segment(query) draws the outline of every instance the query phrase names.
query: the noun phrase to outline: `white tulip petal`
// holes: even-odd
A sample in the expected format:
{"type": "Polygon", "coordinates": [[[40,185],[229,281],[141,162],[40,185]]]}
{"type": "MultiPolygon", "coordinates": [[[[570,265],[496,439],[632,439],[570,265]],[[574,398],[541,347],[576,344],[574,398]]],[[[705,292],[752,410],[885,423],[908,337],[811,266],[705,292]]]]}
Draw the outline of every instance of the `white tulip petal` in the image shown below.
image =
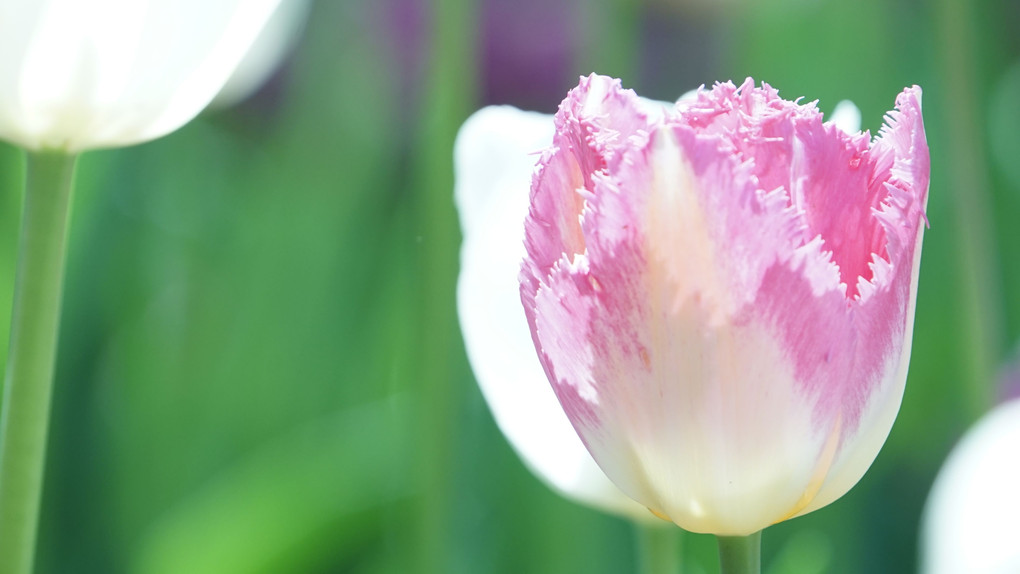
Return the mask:
{"type": "Polygon", "coordinates": [[[29,149],[59,149],[71,151],[133,144],[155,138],[177,129],[198,114],[222,87],[276,7],[279,0],[40,0],[0,3],[0,136],[29,149]]]}

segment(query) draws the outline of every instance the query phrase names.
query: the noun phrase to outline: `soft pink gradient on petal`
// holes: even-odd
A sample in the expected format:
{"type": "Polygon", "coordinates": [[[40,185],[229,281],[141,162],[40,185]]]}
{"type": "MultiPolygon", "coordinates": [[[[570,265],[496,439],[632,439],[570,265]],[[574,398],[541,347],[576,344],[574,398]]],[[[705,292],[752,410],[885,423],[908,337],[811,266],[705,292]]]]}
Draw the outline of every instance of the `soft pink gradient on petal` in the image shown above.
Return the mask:
{"type": "Polygon", "coordinates": [[[832,502],[859,480],[884,442],[901,401],[909,352],[929,163],[917,87],[904,90],[875,141],[866,134],[847,134],[809,105],[785,101],[770,86],[720,84],[660,117],[642,114],[636,99],[613,81],[593,75],[571,92],[557,116],[557,132],[534,180],[520,290],[539,357],[567,415],[601,467],[624,492],[690,531],[744,535],[832,502]]]}
{"type": "MultiPolygon", "coordinates": [[[[526,308],[533,306],[539,285],[538,278],[547,275],[554,266],[558,266],[564,254],[583,254],[586,248],[584,235],[581,230],[581,215],[585,205],[584,192],[594,188],[592,175],[619,161],[620,153],[632,138],[640,138],[646,132],[648,114],[642,110],[646,107],[631,90],[622,90],[619,80],[594,75],[581,79],[580,85],[569,93],[554,118],[556,132],[551,147],[543,153],[532,183],[531,206],[525,231],[525,242],[529,255],[525,260],[531,271],[523,274],[521,296],[526,308]]],[[[534,332],[534,318],[530,313],[527,320],[534,332]]],[[[549,364],[542,362],[549,376],[549,364]]]]}
{"type": "Polygon", "coordinates": [[[583,78],[580,86],[571,92],[561,105],[554,119],[556,130],[552,147],[543,154],[533,182],[531,216],[540,224],[528,229],[527,241],[537,253],[531,258],[538,267],[537,272],[545,273],[563,253],[581,253],[584,249],[584,239],[580,230],[580,216],[584,202],[581,190],[593,190],[592,175],[618,161],[629,140],[647,126],[646,115],[639,109],[643,106],[632,91],[622,89],[618,80],[597,76],[583,78]]]}

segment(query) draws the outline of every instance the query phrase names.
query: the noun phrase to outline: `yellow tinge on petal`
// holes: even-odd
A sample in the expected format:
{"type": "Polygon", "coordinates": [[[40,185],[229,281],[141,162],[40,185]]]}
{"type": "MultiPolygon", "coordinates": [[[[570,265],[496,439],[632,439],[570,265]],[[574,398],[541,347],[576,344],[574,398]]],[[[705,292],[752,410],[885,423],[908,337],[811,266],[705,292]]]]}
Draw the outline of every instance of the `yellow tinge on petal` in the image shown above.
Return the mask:
{"type": "Polygon", "coordinates": [[[831,431],[820,455],[817,466],[801,498],[789,513],[776,522],[781,522],[796,516],[807,507],[814,500],[824,483],[833,464],[840,441],[842,429],[842,414],[838,412],[831,431]]]}

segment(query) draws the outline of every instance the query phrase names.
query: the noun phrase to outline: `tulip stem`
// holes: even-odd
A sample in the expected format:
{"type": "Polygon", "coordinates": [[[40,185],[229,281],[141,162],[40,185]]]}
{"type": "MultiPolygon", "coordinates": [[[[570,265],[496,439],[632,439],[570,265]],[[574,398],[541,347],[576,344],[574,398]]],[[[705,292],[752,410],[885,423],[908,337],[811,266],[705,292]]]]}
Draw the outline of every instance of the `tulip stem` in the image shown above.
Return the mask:
{"type": "Polygon", "coordinates": [[[718,542],[721,574],[760,574],[761,570],[760,550],[761,546],[761,531],[747,536],[739,536],[733,537],[717,536],[718,542]]]}
{"type": "Polygon", "coordinates": [[[671,525],[661,524],[650,525],[646,524],[640,524],[636,526],[638,553],[638,571],[644,574],[681,574],[680,555],[682,530],[671,525]]]}
{"type": "Polygon", "coordinates": [[[0,574],[29,574],[32,569],[41,496],[50,404],[59,322],[67,232],[76,156],[55,152],[29,152],[27,156],[25,188],[9,347],[0,420],[0,574]]]}
{"type": "Polygon", "coordinates": [[[983,109],[971,105],[979,96],[977,87],[987,83],[980,76],[980,57],[975,52],[975,14],[971,3],[954,0],[942,0],[936,3],[940,57],[936,60],[943,65],[943,117],[945,153],[954,160],[945,164],[944,187],[953,206],[952,213],[958,224],[953,243],[957,251],[958,267],[953,275],[958,281],[960,298],[954,304],[961,322],[961,332],[953,338],[959,343],[965,369],[961,387],[966,394],[961,409],[973,422],[995,403],[995,386],[997,365],[1002,358],[1006,337],[1003,283],[999,265],[1000,255],[997,251],[995,221],[986,157],[983,109]]]}

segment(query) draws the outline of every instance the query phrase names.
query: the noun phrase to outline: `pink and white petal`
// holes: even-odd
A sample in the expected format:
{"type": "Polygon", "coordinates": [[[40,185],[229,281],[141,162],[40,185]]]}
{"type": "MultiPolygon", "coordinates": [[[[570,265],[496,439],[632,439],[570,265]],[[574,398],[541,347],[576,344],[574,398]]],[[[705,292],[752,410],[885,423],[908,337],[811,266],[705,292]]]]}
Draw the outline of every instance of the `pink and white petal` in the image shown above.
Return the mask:
{"type": "MultiPolygon", "coordinates": [[[[776,265],[766,275],[759,298],[746,314],[747,323],[762,326],[772,337],[790,368],[790,380],[815,434],[828,433],[834,442],[805,491],[799,504],[787,518],[809,512],[838,498],[857,482],[876,456],[890,429],[902,397],[906,367],[901,338],[880,332],[883,325],[874,324],[857,309],[848,309],[842,294],[832,291],[817,296],[800,268],[776,265]]],[[[905,317],[901,314],[892,326],[902,332],[905,317]]]]}
{"type": "MultiPolygon", "coordinates": [[[[522,297],[542,363],[569,418],[602,468],[630,496],[690,530],[741,535],[827,504],[855,484],[884,443],[901,399],[909,354],[928,163],[917,92],[906,90],[872,149],[867,134],[847,135],[814,108],[782,100],[767,84],[758,89],[748,80],[743,86],[718,85],[647,131],[636,131],[623,152],[588,146],[609,159],[573,189],[583,200],[578,249],[545,252],[543,268],[525,267],[522,297]]],[[[531,217],[528,230],[543,223],[531,217]]]]}
{"type": "Polygon", "coordinates": [[[528,305],[533,298],[541,280],[565,253],[582,253],[585,249],[585,240],[581,230],[580,218],[584,208],[584,199],[579,191],[584,189],[584,178],[576,159],[568,147],[552,147],[543,153],[532,181],[530,209],[525,221],[525,242],[529,256],[523,263],[520,276],[522,300],[528,305]]]}
{"type": "Polygon", "coordinates": [[[645,136],[649,125],[662,118],[664,110],[650,100],[641,99],[631,90],[622,88],[620,80],[594,74],[582,78],[578,87],[570,91],[556,114],[557,135],[564,137],[576,156],[585,175],[585,189],[592,190],[591,181],[588,176],[604,169],[614,169],[623,152],[634,144],[634,139],[645,136]]]}
{"type": "Polygon", "coordinates": [[[873,252],[885,257],[883,229],[871,214],[886,194],[883,188],[870,185],[868,138],[866,134],[847,135],[833,123],[823,124],[822,116],[813,103],[802,105],[781,99],[776,91],[766,84],[757,89],[749,78],[739,89],[730,84],[718,84],[712,91],[699,93],[699,98],[681,118],[701,133],[717,134],[727,139],[740,155],[754,164],[753,170],[763,191],[785,189],[792,205],[804,213],[803,243],[820,235],[839,270],[841,282],[847,285],[847,296],[852,299],[857,295],[858,277],[871,278],[869,266],[873,252]]]}
{"type": "Polygon", "coordinates": [[[619,80],[593,75],[582,79],[578,87],[570,91],[555,117],[556,130],[552,147],[543,154],[533,182],[527,239],[531,256],[529,263],[535,277],[544,277],[562,254],[584,253],[585,245],[580,226],[580,217],[584,209],[584,200],[581,191],[591,191],[594,187],[593,178],[616,161],[632,139],[646,133],[649,117],[663,114],[657,105],[643,102],[631,90],[622,90],[619,80]]]}
{"type": "MultiPolygon", "coordinates": [[[[536,299],[536,337],[563,406],[599,464],[626,493],[690,531],[745,535],[790,515],[810,485],[832,431],[815,427],[809,404],[795,386],[791,366],[772,334],[756,324],[737,325],[728,320],[740,306],[731,301],[710,301],[714,293],[728,292],[717,283],[741,283],[716,266],[722,248],[714,231],[729,224],[724,211],[708,206],[720,190],[741,188],[726,176],[749,186],[753,183],[715,140],[700,140],[680,127],[657,130],[645,152],[626,158],[620,177],[600,179],[585,226],[591,226],[590,256],[561,261],[536,299]],[[661,248],[671,245],[684,245],[682,258],[661,248]],[[713,153],[718,167],[706,159],[713,153]],[[685,160],[694,157],[696,168],[685,160]]],[[[748,211],[772,208],[771,217],[762,216],[760,232],[788,227],[792,214],[766,199],[748,211]]]]}
{"type": "Polygon", "coordinates": [[[509,107],[489,107],[475,113],[462,127],[455,146],[456,189],[455,196],[464,234],[457,298],[459,315],[467,353],[483,395],[500,429],[531,472],[566,497],[609,511],[645,521],[652,517],[646,510],[626,497],[604,476],[584,447],[560,407],[537,358],[520,301],[516,278],[523,253],[523,221],[528,208],[528,191],[537,151],[552,138],[553,116],[520,111],[509,107]]]}
{"type": "Polygon", "coordinates": [[[531,307],[542,280],[563,255],[582,254],[586,249],[586,241],[581,229],[581,220],[585,207],[585,197],[594,187],[594,178],[618,162],[623,150],[646,137],[650,119],[662,113],[655,104],[645,103],[630,90],[623,90],[618,80],[602,76],[592,75],[581,79],[579,86],[571,91],[561,105],[555,117],[556,130],[552,147],[543,153],[533,180],[531,191],[531,207],[525,225],[525,240],[529,257],[524,260],[520,276],[522,301],[526,307],[531,307]]]}
{"type": "Polygon", "coordinates": [[[796,269],[777,270],[763,288],[756,313],[776,318],[779,336],[790,349],[796,349],[797,378],[809,396],[815,397],[815,416],[823,425],[839,416],[843,430],[839,451],[822,489],[802,513],[819,508],[841,496],[861,478],[874,459],[888,435],[902,399],[910,353],[922,237],[923,207],[927,197],[928,154],[920,119],[919,101],[912,90],[897,98],[900,121],[882,131],[902,143],[892,153],[883,151],[878,143],[877,164],[865,166],[876,174],[868,186],[875,188],[895,186],[897,194],[887,197],[884,204],[889,216],[880,221],[890,245],[887,254],[891,261],[874,254],[870,268],[873,280],[859,282],[860,298],[844,306],[836,301],[807,297],[807,291],[797,287],[796,269]],[[893,167],[875,169],[883,164],[890,166],[909,161],[919,171],[899,170],[914,175],[913,179],[902,177],[893,184],[888,183],[893,167]],[[891,160],[880,159],[886,152],[896,156],[891,160]]]}
{"type": "MultiPolygon", "coordinates": [[[[756,89],[749,80],[739,90],[730,85],[718,85],[710,94],[700,94],[698,101],[682,119],[699,131],[720,135],[749,163],[761,189],[789,189],[791,206],[801,215],[804,244],[776,245],[780,259],[785,251],[804,255],[791,258],[785,267],[775,267],[768,244],[751,256],[740,245],[740,220],[749,220],[739,206],[720,206],[721,211],[737,215],[738,226],[715,225],[726,245],[722,252],[755,270],[750,276],[756,297],[753,314],[771,317],[793,355],[798,379],[810,395],[825,396],[819,414],[823,420],[831,419],[837,409],[843,414],[846,433],[855,431],[870,388],[881,383],[890,357],[898,364],[910,292],[915,260],[900,261],[901,249],[891,254],[885,248],[887,224],[874,215],[877,207],[893,197],[887,189],[894,161],[881,151],[873,158],[863,136],[850,137],[822,121],[814,105],[802,106],[782,100],[768,85],[756,89]],[[849,283],[844,302],[822,293],[831,291],[831,264],[824,262],[827,252],[838,267],[840,282],[849,283]],[[769,281],[760,282],[761,261],[769,270],[769,281]],[[877,296],[890,290],[890,281],[896,288],[893,294],[877,296]],[[811,290],[802,285],[804,276],[812,284],[811,290]]],[[[909,110],[896,116],[903,120],[883,132],[914,145],[898,145],[899,157],[913,157],[923,142],[923,131],[914,134],[919,123],[919,108],[902,105],[909,110]]],[[[895,188],[913,216],[900,218],[901,227],[889,230],[896,237],[916,238],[921,211],[916,207],[926,193],[926,184],[921,192],[897,182],[895,188]]],[[[926,168],[926,148],[921,162],[926,168]]]]}
{"type": "Polygon", "coordinates": [[[872,147],[874,165],[873,180],[881,183],[886,194],[875,215],[887,233],[889,256],[893,262],[900,259],[911,260],[915,249],[915,231],[922,223],[927,224],[924,213],[928,196],[930,169],[930,159],[921,110],[921,89],[914,86],[905,90],[896,98],[896,108],[887,114],[886,121],[872,147]]]}
{"type": "MultiPolygon", "coordinates": [[[[550,288],[538,294],[538,331],[555,372],[562,375],[556,386],[561,402],[602,469],[629,495],[690,531],[746,535],[792,514],[816,475],[830,437],[815,433],[809,406],[795,390],[790,372],[783,372],[784,358],[771,333],[754,327],[712,326],[712,320],[694,300],[672,312],[672,297],[639,303],[639,308],[617,317],[600,304],[599,295],[582,266],[553,276],[550,288]],[[571,332],[589,333],[585,343],[571,339],[571,332]],[[559,332],[555,329],[571,319],[579,322],[559,332]],[[657,324],[635,326],[644,317],[657,324]]],[[[619,287],[625,276],[603,276],[603,294],[619,287]]]]}
{"type": "MultiPolygon", "coordinates": [[[[847,434],[838,459],[833,466],[831,476],[812,504],[803,513],[820,508],[840,497],[857,483],[870,466],[888,436],[902,400],[911,353],[921,249],[924,228],[917,224],[913,245],[907,253],[911,258],[899,262],[893,269],[892,277],[859,307],[862,320],[861,337],[870,340],[855,359],[859,364],[869,360],[877,361],[876,383],[871,384],[861,412],[856,432],[847,434]]],[[[852,390],[855,381],[847,381],[852,390]]]]}

